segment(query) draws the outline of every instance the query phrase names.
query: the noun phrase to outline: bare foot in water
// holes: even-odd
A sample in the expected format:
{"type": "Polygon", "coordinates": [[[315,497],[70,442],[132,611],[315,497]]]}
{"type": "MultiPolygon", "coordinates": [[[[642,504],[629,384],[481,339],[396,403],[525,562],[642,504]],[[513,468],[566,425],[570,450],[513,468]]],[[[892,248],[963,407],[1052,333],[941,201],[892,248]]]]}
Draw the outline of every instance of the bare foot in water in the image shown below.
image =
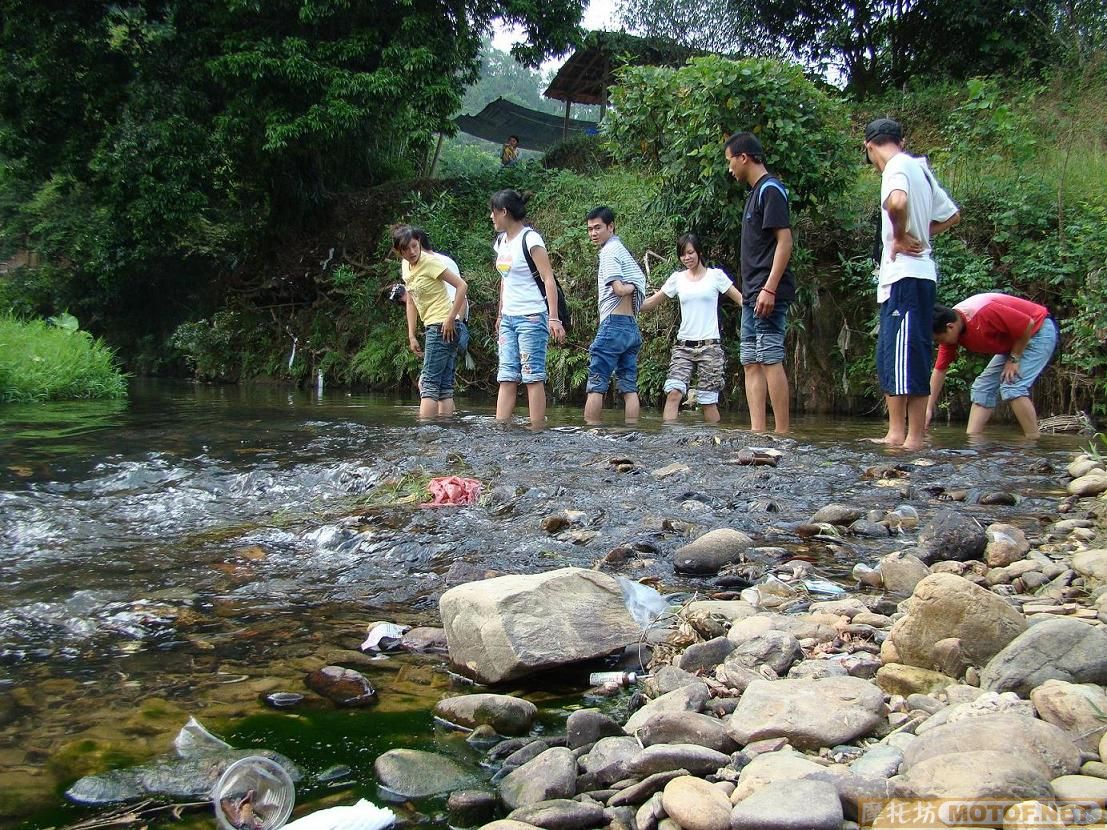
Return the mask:
{"type": "Polygon", "coordinates": [[[862,439],[871,443],[893,447],[901,447],[904,443],[904,439],[887,435],[880,438],[868,438],[862,439]]]}

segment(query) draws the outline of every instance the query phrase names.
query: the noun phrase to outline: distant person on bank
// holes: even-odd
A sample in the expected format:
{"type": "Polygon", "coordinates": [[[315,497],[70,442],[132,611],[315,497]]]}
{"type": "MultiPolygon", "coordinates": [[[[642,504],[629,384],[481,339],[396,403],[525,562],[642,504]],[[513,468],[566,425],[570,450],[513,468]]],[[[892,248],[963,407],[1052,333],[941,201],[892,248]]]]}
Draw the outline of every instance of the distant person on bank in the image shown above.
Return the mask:
{"type": "Polygon", "coordinates": [[[637,384],[638,354],[643,342],[636,319],[645,296],[646,278],[633,257],[615,232],[615,215],[609,207],[601,206],[590,211],[586,217],[589,238],[599,249],[598,276],[598,301],[599,325],[596,336],[589,348],[590,357],[584,418],[587,423],[600,423],[604,397],[609,388],[612,374],[616,376],[616,389],[624,397],[624,418],[627,423],[636,423],[641,412],[637,384]]]}
{"type": "Polygon", "coordinates": [[[784,434],[790,430],[790,408],[788,379],[783,365],[787,311],[795,295],[795,279],[789,264],[793,246],[787,191],[782,183],[766,169],[764,151],[758,138],[748,131],[732,134],[726,143],[724,152],[732,177],[750,188],[743,210],[741,241],[741,291],[743,303],[740,351],[752,431],[767,431],[766,399],[772,405],[775,433],[784,434]]]}
{"type": "Polygon", "coordinates": [[[720,269],[707,267],[703,260],[701,241],[695,234],[685,234],[677,240],[677,254],[686,270],[674,272],[658,291],[645,300],[640,311],[644,313],[675,297],[680,303],[680,326],[671,352],[669,369],[663,388],[665,395],[663,419],[669,422],[677,418],[682,399],[691,387],[694,372],[696,377],[695,400],[701,407],[705,423],[717,423],[720,419],[718,402],[725,375],[725,356],[721,341],[718,316],[719,297],[724,295],[741,307],[743,298],[728,275],[720,269]]]}
{"type": "Polygon", "coordinates": [[[411,226],[399,225],[392,229],[393,248],[401,259],[402,276],[408,298],[405,304],[410,349],[425,360],[419,380],[421,419],[454,413],[454,380],[458,348],[458,328],[456,324],[466,304],[467,284],[456,272],[451,270],[444,259],[436,254],[424,251],[411,226]],[[420,346],[416,333],[416,319],[422,319],[425,330],[424,347],[420,346]],[[451,303],[446,288],[447,284],[454,287],[455,295],[451,303]]]}
{"type": "Polygon", "coordinates": [[[931,238],[957,224],[961,218],[957,207],[937,182],[925,159],[912,157],[904,151],[902,125],[889,118],[879,118],[867,125],[864,135],[864,156],[881,174],[881,244],[877,297],[880,308],[877,363],[879,382],[885,396],[890,424],[884,437],[876,442],[915,451],[924,445],[932,352],[931,332],[937,273],[932,257],[931,238]]]}
{"type": "Polygon", "coordinates": [[[501,164],[506,167],[513,166],[519,162],[519,140],[517,136],[511,135],[503,146],[501,152],[501,164]]]}
{"type": "Polygon", "coordinates": [[[558,315],[557,286],[543,238],[525,222],[526,214],[525,200],[516,190],[506,189],[495,192],[490,201],[490,217],[497,234],[493,246],[496,256],[496,267],[501,276],[499,306],[496,324],[499,357],[496,420],[502,422],[511,421],[520,382],[526,387],[531,429],[540,429],[544,426],[546,406],[545,390],[547,345],[551,337],[559,343],[565,340],[565,329],[558,315]],[[533,272],[527,260],[528,251],[538,273],[533,272]],[[537,284],[537,279],[543,280],[544,294],[537,284]]]}
{"type": "Polygon", "coordinates": [[[1026,437],[1038,437],[1039,431],[1036,410],[1029,396],[1032,385],[1049,364],[1058,345],[1059,326],[1047,308],[1031,301],[1000,293],[983,293],[972,296],[950,308],[939,305],[934,307],[933,340],[939,344],[938,357],[931,377],[926,419],[928,427],[934,415],[947,371],[961,347],[975,353],[995,355],[971,387],[971,407],[966,432],[971,435],[981,433],[1000,399],[1007,401],[1026,437]]]}

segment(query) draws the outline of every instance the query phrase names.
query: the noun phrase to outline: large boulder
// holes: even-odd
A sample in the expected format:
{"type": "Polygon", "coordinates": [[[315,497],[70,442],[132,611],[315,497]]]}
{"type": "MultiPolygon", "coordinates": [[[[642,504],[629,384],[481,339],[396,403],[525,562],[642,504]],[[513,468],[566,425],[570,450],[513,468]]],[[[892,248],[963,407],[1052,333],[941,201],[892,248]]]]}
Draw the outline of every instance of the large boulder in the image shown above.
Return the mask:
{"type": "Polygon", "coordinates": [[[600,657],[639,639],[642,631],[627,610],[619,583],[608,574],[576,568],[566,568],[534,575],[511,575],[455,586],[442,595],[439,605],[451,661],[485,683],[498,683],[544,669],[600,657]]]}
{"type": "Polygon", "coordinates": [[[738,781],[731,797],[732,802],[736,803],[748,797],[769,783],[798,780],[825,772],[826,767],[789,748],[757,755],[741,769],[738,781]]]}
{"type": "Polygon", "coordinates": [[[500,735],[521,735],[528,731],[537,713],[537,708],[533,703],[514,696],[484,693],[458,696],[444,699],[437,704],[434,711],[436,715],[450,722],[468,727],[474,727],[484,724],[491,726],[500,735]]]}
{"type": "Polygon", "coordinates": [[[731,806],[729,800],[721,790],[701,779],[690,776],[680,776],[667,783],[662,794],[662,804],[667,815],[678,823],[685,830],[729,830],[731,806]]]}
{"type": "Polygon", "coordinates": [[[942,662],[935,653],[935,644],[943,640],[959,639],[962,658],[970,665],[984,666],[1001,650],[1027,628],[1026,618],[999,596],[953,574],[941,573],[930,575],[919,582],[909,600],[907,613],[893,625],[888,638],[900,663],[941,671],[942,662]]]}
{"type": "Polygon", "coordinates": [[[1050,798],[1052,794],[1048,768],[1037,760],[1008,751],[974,749],[966,752],[944,754],[928,758],[911,766],[904,774],[891,779],[893,796],[908,798],[931,799],[949,798],[968,801],[998,799],[1016,802],[1028,799],[1050,798]]]}
{"type": "Polygon", "coordinates": [[[743,554],[754,542],[746,533],[728,528],[720,528],[711,531],[675,551],[673,556],[674,568],[679,572],[700,575],[715,575],[726,565],[739,560],[743,554]]]}
{"type": "Polygon", "coordinates": [[[710,691],[706,683],[698,680],[694,683],[682,686],[651,701],[634,713],[627,721],[623,728],[626,733],[632,735],[647,722],[656,715],[663,712],[701,712],[710,696],[710,691]]]}
{"type": "Polygon", "coordinates": [[[816,749],[846,743],[868,734],[883,720],[884,700],[882,691],[869,681],[847,676],[811,679],[767,681],[756,680],[749,684],[728,722],[728,731],[740,745],[765,738],[786,737],[794,747],[816,749]]]}
{"type": "Polygon", "coordinates": [[[1050,778],[1075,772],[1080,766],[1081,757],[1070,736],[1056,726],[1025,715],[1000,713],[967,718],[953,722],[948,722],[918,735],[904,750],[904,766],[909,769],[925,761],[944,755],[955,755],[975,751],[993,751],[1031,759],[1045,768],[1045,775],[1050,778]]]}
{"type": "Polygon", "coordinates": [[[430,752],[403,748],[389,750],[379,756],[374,763],[374,771],[379,782],[382,787],[404,798],[420,798],[449,792],[475,784],[478,780],[476,775],[450,759],[430,752]]]}
{"type": "Polygon", "coordinates": [[[984,529],[972,518],[950,509],[946,509],[938,512],[932,521],[920,532],[919,538],[918,557],[928,565],[941,561],[964,561],[982,558],[987,546],[987,537],[984,529]]]}
{"type": "Polygon", "coordinates": [[[1071,563],[1072,568],[1088,582],[1090,587],[1095,587],[1107,584],[1107,549],[1100,548],[1081,551],[1074,554],[1071,563]]]}
{"type": "Polygon", "coordinates": [[[1036,687],[1051,679],[1077,683],[1107,684],[1107,632],[1074,619],[1058,618],[1034,624],[1004,647],[986,666],[981,675],[981,687],[998,692],[1013,691],[1025,697],[1036,687]]]}
{"type": "Polygon", "coordinates": [[[719,719],[712,716],[689,711],[663,711],[655,714],[638,727],[636,734],[643,746],[671,743],[693,744],[710,748],[728,754],[735,751],[738,747],[727,731],[726,724],[719,719]]]}

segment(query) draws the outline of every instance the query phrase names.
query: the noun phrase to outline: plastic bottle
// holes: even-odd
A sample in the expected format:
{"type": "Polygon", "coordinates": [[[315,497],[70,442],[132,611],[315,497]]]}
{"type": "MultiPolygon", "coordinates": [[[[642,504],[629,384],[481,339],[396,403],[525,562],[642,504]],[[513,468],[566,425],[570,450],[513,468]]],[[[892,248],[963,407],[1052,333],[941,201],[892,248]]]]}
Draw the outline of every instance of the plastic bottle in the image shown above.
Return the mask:
{"type": "Polygon", "coordinates": [[[589,683],[593,686],[599,686],[611,684],[622,686],[628,686],[634,684],[648,676],[646,675],[639,675],[633,672],[611,671],[595,672],[589,675],[589,683]]]}

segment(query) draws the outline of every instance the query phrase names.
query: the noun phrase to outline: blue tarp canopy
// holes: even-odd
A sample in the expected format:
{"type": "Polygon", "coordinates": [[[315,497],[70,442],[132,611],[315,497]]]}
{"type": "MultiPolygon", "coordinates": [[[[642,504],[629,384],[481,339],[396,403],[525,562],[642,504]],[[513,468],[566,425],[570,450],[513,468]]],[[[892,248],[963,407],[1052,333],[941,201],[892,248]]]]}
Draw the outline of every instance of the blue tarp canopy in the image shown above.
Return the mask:
{"type": "MultiPolygon", "coordinates": [[[[563,140],[566,120],[561,116],[534,110],[518,105],[501,98],[491,101],[478,115],[462,115],[455,119],[455,123],[462,132],[499,144],[504,144],[510,135],[517,135],[521,149],[544,151],[563,140]]],[[[594,134],[598,128],[597,122],[572,119],[568,121],[569,138],[579,135],[594,134]]]]}

